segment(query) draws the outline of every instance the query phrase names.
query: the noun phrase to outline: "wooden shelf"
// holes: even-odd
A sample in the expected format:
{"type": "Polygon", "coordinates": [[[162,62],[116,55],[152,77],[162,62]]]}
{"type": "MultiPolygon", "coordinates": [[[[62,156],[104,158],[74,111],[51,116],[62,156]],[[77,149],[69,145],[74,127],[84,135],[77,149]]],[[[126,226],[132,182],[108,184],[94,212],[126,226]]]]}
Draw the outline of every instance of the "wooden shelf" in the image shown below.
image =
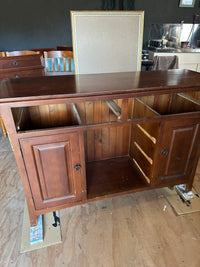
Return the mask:
{"type": "Polygon", "coordinates": [[[129,156],[124,156],[126,157],[122,157],[92,162],[87,163],[86,167],[87,187],[87,198],[90,199],[101,196],[115,194],[127,191],[132,191],[136,189],[142,188],[149,187],[149,185],[133,162],[129,156]]]}

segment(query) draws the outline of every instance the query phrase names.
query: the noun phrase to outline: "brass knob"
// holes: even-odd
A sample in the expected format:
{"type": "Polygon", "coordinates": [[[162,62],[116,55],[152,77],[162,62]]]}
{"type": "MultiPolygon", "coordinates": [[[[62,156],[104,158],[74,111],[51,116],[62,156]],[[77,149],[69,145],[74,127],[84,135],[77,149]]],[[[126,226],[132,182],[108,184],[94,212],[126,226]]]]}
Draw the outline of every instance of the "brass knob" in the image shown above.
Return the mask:
{"type": "Polygon", "coordinates": [[[168,153],[168,151],[166,150],[162,150],[162,153],[165,157],[168,153]]]}
{"type": "Polygon", "coordinates": [[[13,63],[14,66],[17,66],[18,64],[17,60],[14,60],[13,63]]]}
{"type": "Polygon", "coordinates": [[[80,171],[81,169],[81,165],[79,164],[75,164],[74,168],[75,168],[76,171],[80,171]]]}

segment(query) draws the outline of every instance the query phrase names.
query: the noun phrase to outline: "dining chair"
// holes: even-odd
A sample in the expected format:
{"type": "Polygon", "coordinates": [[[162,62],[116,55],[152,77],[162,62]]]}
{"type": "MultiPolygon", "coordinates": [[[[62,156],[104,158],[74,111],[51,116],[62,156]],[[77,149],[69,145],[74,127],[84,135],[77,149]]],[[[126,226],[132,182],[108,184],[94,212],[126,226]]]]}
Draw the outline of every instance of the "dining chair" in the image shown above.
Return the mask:
{"type": "Polygon", "coordinates": [[[44,52],[44,57],[45,71],[48,72],[74,72],[74,68],[73,53],[72,51],[50,51],[48,52],[44,52]]]}
{"type": "Polygon", "coordinates": [[[17,51],[5,52],[5,53],[7,57],[10,56],[20,56],[29,55],[40,54],[40,52],[38,51],[33,51],[26,50],[22,51],[17,51]]]}

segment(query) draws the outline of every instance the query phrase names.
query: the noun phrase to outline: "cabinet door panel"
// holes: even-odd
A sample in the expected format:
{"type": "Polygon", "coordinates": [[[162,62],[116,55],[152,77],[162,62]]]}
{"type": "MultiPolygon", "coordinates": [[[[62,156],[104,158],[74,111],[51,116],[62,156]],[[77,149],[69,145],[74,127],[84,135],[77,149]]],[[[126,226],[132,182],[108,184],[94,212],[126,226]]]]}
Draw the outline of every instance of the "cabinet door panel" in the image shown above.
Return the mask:
{"type": "Polygon", "coordinates": [[[156,171],[157,183],[163,183],[174,180],[174,184],[183,182],[184,184],[190,177],[190,173],[193,166],[193,162],[198,149],[200,132],[198,120],[182,119],[184,120],[179,120],[165,121],[162,130],[161,135],[162,135],[160,147],[159,147],[156,167],[156,171]]]}
{"type": "Polygon", "coordinates": [[[68,203],[80,201],[82,198],[83,184],[82,180],[85,176],[84,163],[80,155],[79,138],[79,134],[74,133],[72,134],[60,134],[56,135],[27,138],[21,139],[20,142],[30,185],[36,209],[52,207],[68,203]],[[83,167],[77,170],[73,167],[77,164],[83,167]]]}
{"type": "Polygon", "coordinates": [[[72,170],[71,169],[70,159],[71,155],[69,142],[65,141],[67,142],[59,143],[49,144],[33,146],[34,155],[39,177],[40,179],[40,183],[42,190],[43,198],[44,200],[61,197],[62,196],[69,196],[73,195],[73,186],[71,174],[72,170]]]}
{"type": "Polygon", "coordinates": [[[190,153],[192,149],[193,143],[194,142],[195,126],[191,127],[186,127],[174,129],[171,129],[171,139],[169,143],[170,144],[168,153],[169,155],[167,159],[166,166],[164,174],[165,176],[169,176],[179,174],[184,174],[187,170],[190,153]]]}

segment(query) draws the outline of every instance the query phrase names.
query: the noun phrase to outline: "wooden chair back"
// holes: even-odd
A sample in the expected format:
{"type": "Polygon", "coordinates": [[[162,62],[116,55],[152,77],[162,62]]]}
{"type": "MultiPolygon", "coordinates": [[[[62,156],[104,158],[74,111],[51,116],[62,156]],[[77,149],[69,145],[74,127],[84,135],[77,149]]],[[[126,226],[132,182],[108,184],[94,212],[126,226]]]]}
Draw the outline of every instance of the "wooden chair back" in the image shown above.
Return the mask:
{"type": "Polygon", "coordinates": [[[56,50],[57,49],[59,51],[73,51],[73,47],[65,46],[57,46],[56,50]]]}
{"type": "Polygon", "coordinates": [[[34,49],[29,49],[29,51],[40,52],[41,55],[44,56],[44,52],[52,51],[56,51],[55,50],[54,48],[36,48],[34,49]]]}
{"type": "Polygon", "coordinates": [[[4,52],[0,52],[0,57],[5,57],[6,55],[6,53],[4,52]]]}
{"type": "Polygon", "coordinates": [[[73,64],[72,66],[73,60],[73,52],[71,51],[47,51],[49,52],[44,52],[44,59],[46,70],[46,72],[51,72],[49,71],[57,72],[55,71],[62,72],[60,71],[68,72],[72,72],[73,70],[73,64]],[[49,60],[47,59],[51,59],[51,63],[49,60]]]}
{"type": "Polygon", "coordinates": [[[31,51],[27,50],[25,51],[19,51],[5,52],[7,57],[12,56],[18,56],[33,55],[40,54],[40,52],[38,51],[31,51]]]}

